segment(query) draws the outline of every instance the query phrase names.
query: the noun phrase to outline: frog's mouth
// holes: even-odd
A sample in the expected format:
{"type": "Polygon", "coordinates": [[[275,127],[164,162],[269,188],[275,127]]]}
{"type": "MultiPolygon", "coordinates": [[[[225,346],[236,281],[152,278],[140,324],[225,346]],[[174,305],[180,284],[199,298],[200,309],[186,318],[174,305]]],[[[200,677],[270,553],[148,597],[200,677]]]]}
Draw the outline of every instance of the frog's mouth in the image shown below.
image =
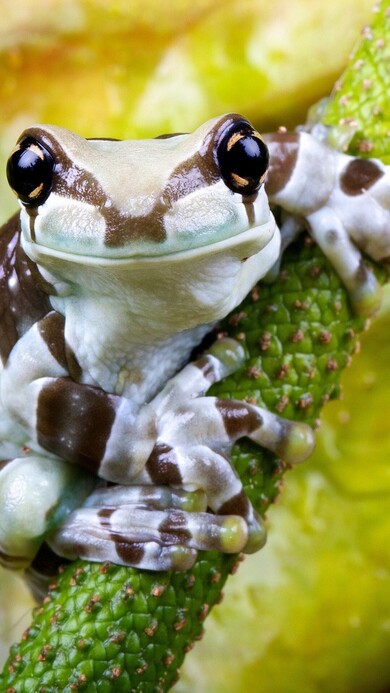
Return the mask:
{"type": "Polygon", "coordinates": [[[57,265],[72,264],[88,267],[105,267],[131,269],[151,268],[155,266],[184,266],[190,263],[194,263],[208,257],[212,258],[218,256],[233,258],[242,262],[268,248],[276,261],[280,246],[280,234],[274,218],[270,215],[269,221],[253,227],[215,243],[158,255],[131,255],[123,257],[107,257],[95,255],[79,254],[53,248],[26,237],[22,232],[22,245],[27,255],[34,261],[45,266],[53,268],[57,265]]]}

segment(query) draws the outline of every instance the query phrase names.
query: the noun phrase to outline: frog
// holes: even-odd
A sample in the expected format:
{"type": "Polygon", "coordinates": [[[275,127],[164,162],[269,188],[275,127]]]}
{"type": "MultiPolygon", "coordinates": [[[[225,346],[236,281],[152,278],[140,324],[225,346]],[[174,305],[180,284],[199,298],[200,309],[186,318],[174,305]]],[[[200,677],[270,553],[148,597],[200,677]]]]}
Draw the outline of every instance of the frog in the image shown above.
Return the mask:
{"type": "MultiPolygon", "coordinates": [[[[346,287],[354,312],[368,318],[380,309],[382,297],[382,288],[373,271],[365,262],[365,256],[375,261],[390,271],[390,167],[377,158],[360,158],[348,154],[330,143],[334,138],[333,129],[314,121],[289,132],[284,126],[275,132],[263,135],[270,151],[270,165],[266,185],[266,190],[271,204],[283,210],[281,229],[282,240],[280,257],[289,244],[305,229],[319,246],[337,272],[346,287]]],[[[268,276],[271,281],[277,274],[280,264],[280,258],[268,276]]]]}
{"type": "Polygon", "coordinates": [[[250,503],[229,457],[234,442],[245,435],[291,464],[305,460],[314,448],[313,430],[304,423],[290,421],[249,402],[223,399],[207,394],[211,385],[240,368],[246,358],[241,344],[232,339],[219,339],[204,351],[200,346],[220,320],[235,308],[278,259],[281,239],[264,187],[269,165],[268,145],[245,117],[232,113],[211,119],[189,134],[178,134],[143,140],[86,139],[57,125],[35,125],[23,131],[8,159],[7,178],[21,209],[1,228],[0,372],[0,562],[8,568],[43,573],[48,557],[105,561],[150,570],[185,570],[192,566],[200,550],[217,550],[232,554],[257,551],[265,542],[265,527],[250,503]]]}

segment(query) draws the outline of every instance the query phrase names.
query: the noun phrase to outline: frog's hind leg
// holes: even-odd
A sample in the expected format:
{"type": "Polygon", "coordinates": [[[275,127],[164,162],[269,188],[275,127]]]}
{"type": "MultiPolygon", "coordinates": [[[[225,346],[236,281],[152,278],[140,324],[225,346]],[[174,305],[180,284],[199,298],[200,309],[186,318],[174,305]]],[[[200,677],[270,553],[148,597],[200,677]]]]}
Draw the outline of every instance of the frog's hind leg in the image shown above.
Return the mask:
{"type": "Polygon", "coordinates": [[[44,539],[46,532],[62,520],[71,509],[80,505],[96,484],[96,479],[83,470],[59,460],[47,458],[36,454],[28,454],[24,456],[3,462],[0,471],[0,502],[1,512],[0,535],[0,563],[11,569],[21,569],[27,567],[33,559],[44,539]]]}

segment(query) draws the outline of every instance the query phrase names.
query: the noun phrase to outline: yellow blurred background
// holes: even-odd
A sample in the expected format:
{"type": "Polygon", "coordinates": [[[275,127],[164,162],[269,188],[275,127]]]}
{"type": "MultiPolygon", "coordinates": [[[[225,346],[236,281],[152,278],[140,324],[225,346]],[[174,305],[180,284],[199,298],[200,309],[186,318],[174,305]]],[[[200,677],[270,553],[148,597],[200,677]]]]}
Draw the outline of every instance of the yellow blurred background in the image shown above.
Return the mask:
{"type": "MultiPolygon", "coordinates": [[[[87,136],[131,137],[190,130],[210,117],[228,111],[243,112],[263,132],[282,124],[292,127],[303,121],[308,107],[332,89],[364,24],[370,20],[371,0],[224,0],[174,0],[168,4],[150,0],[40,0],[0,0],[0,150],[1,168],[21,129],[35,122],[55,122],[87,136]]],[[[344,379],[345,399],[327,406],[314,458],[288,476],[280,503],[269,511],[269,541],[264,551],[247,559],[227,587],[223,605],[215,609],[206,623],[206,637],[189,656],[175,690],[181,693],[237,693],[250,690],[264,693],[383,692],[390,688],[389,644],[390,638],[389,539],[390,460],[389,405],[390,352],[388,342],[390,323],[390,301],[388,295],[381,314],[364,338],[362,349],[344,379]]],[[[0,572],[0,633],[2,662],[10,645],[29,623],[30,600],[22,582],[16,575],[0,572]]],[[[5,220],[17,207],[2,174],[0,178],[1,220],[5,220]]]]}

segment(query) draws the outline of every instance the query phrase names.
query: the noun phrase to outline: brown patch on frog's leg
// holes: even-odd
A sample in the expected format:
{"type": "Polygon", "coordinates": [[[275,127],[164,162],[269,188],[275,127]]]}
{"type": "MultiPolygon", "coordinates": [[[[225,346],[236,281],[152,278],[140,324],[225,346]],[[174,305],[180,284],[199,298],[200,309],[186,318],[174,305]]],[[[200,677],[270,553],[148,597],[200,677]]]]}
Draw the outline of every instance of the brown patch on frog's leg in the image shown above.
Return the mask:
{"type": "Polygon", "coordinates": [[[342,172],[340,178],[340,186],[342,191],[349,196],[357,196],[368,190],[384,175],[384,171],[380,167],[374,160],[366,159],[354,159],[350,161],[342,172]]]}
{"type": "Polygon", "coordinates": [[[106,447],[116,415],[116,398],[99,389],[85,384],[80,385],[68,378],[47,379],[39,394],[37,405],[37,438],[40,445],[47,450],[56,454],[62,458],[77,463],[94,472],[98,471],[100,463],[104,456],[106,447]]]}
{"type": "Polygon", "coordinates": [[[264,135],[264,140],[269,148],[270,156],[270,163],[265,185],[266,192],[270,196],[276,195],[286,186],[292,175],[297,162],[299,150],[299,133],[279,131],[279,132],[264,135]]]}
{"type": "Polygon", "coordinates": [[[235,442],[238,438],[249,435],[263,425],[263,420],[259,410],[249,409],[246,403],[235,400],[220,400],[216,399],[216,407],[223,420],[225,430],[231,442],[235,442]]]}
{"type": "MultiPolygon", "coordinates": [[[[200,489],[205,493],[209,507],[218,515],[219,521],[211,514],[203,529],[205,541],[209,541],[208,535],[220,537],[221,549],[215,541],[212,547],[228,552],[243,550],[251,552],[260,548],[264,543],[265,534],[263,526],[245,495],[241,482],[224,452],[218,452],[204,444],[182,445],[173,449],[160,443],[157,444],[151,457],[146,464],[145,471],[148,475],[148,483],[165,484],[180,484],[183,488],[200,489]],[[242,522],[237,517],[244,519],[246,530],[244,541],[242,537],[242,522]],[[218,523],[221,528],[218,533],[212,523],[218,523]],[[242,546],[236,548],[242,540],[242,546]]],[[[218,415],[216,423],[216,439],[225,436],[226,446],[226,432],[217,430],[222,421],[218,415]]],[[[198,538],[197,548],[202,548],[201,544],[198,538]]],[[[193,518],[196,513],[189,513],[193,518]]],[[[208,409],[207,416],[211,413],[208,409]]]]}
{"type": "Polygon", "coordinates": [[[67,370],[67,361],[65,349],[64,335],[65,319],[62,315],[54,311],[50,311],[38,324],[38,327],[40,335],[53,357],[61,367],[67,370]]]}
{"type": "Polygon", "coordinates": [[[55,293],[54,289],[42,278],[36,266],[24,252],[20,243],[20,227],[19,214],[15,214],[1,229],[0,238],[0,262],[2,269],[0,276],[0,355],[4,362],[8,357],[13,347],[22,335],[25,332],[51,310],[48,294],[55,293]]]}
{"type": "Polygon", "coordinates": [[[161,485],[166,485],[179,486],[183,483],[178,462],[175,451],[172,447],[162,442],[158,442],[154,447],[151,454],[148,459],[145,466],[145,470],[154,484],[161,485]]]}

